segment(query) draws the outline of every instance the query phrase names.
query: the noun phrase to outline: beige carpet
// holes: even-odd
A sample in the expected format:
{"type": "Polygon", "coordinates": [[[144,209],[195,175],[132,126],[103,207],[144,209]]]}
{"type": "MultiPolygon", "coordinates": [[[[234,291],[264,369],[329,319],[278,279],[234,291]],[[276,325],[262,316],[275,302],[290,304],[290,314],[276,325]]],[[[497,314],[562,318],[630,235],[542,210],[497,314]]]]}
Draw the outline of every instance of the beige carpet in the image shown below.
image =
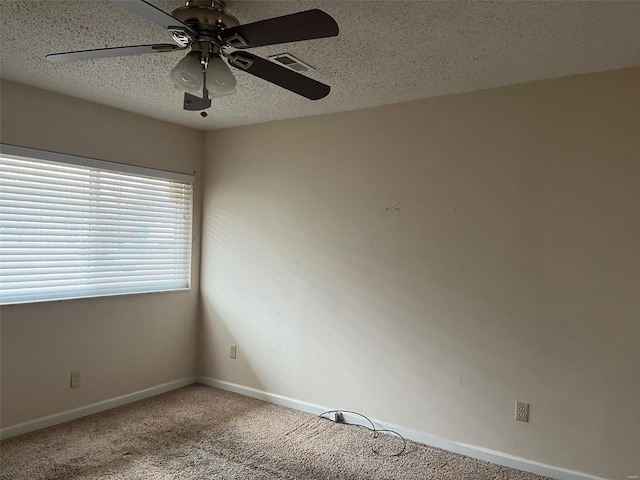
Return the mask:
{"type": "Polygon", "coordinates": [[[193,385],[172,392],[1,442],[1,479],[5,480],[172,479],[352,479],[403,480],[407,479],[540,480],[544,478],[411,442],[403,455],[396,457],[377,455],[372,452],[372,446],[382,453],[392,453],[402,446],[400,439],[390,435],[381,435],[376,440],[368,430],[361,427],[338,424],[315,416],[202,385],[193,385]]]}

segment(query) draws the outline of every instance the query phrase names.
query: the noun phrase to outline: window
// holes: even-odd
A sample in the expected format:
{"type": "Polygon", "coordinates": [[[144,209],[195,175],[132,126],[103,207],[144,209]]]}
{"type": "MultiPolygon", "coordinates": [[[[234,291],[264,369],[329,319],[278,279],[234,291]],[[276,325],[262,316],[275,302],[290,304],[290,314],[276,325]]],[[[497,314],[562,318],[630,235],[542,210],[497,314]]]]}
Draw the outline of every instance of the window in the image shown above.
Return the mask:
{"type": "Polygon", "coordinates": [[[2,144],[0,158],[0,304],[8,304],[100,296],[186,289],[190,287],[191,268],[193,176],[138,167],[2,144]]]}

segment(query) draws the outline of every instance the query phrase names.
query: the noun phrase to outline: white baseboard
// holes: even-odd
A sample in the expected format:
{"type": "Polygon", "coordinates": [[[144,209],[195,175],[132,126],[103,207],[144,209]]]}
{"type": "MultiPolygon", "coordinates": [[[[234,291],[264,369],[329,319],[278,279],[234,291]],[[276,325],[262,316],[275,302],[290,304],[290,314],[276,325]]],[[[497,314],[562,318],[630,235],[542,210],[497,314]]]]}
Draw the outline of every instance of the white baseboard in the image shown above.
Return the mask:
{"type": "MultiPolygon", "coordinates": [[[[185,378],[92,404],[1,429],[0,439],[8,438],[69,421],[167,392],[194,383],[198,383],[218,388],[286,407],[317,415],[334,409],[328,407],[299,400],[232,383],[201,376],[185,378]]],[[[509,467],[561,480],[607,480],[603,478],[584,473],[543,464],[497,451],[466,444],[391,424],[375,419],[370,419],[379,427],[396,431],[408,439],[431,446],[509,467]]],[[[348,423],[366,424],[356,417],[345,415],[348,423]]]]}
{"type": "Polygon", "coordinates": [[[192,384],[196,381],[196,377],[187,377],[178,380],[117,397],[109,399],[74,409],[55,414],[50,415],[31,421],[4,428],[0,430],[0,439],[12,437],[69,421],[106,410],[147,398],[192,384]]]}
{"type": "MultiPolygon", "coordinates": [[[[607,480],[607,479],[580,472],[543,464],[519,457],[473,445],[466,444],[410,429],[374,419],[370,419],[379,427],[396,431],[406,438],[424,444],[460,454],[512,468],[553,478],[559,480],[607,480]]],[[[196,383],[202,384],[241,394],[275,404],[317,415],[335,409],[324,406],[318,405],[236,384],[207,377],[197,376],[196,383]]],[[[345,414],[348,423],[352,423],[352,419],[345,414]]]]}

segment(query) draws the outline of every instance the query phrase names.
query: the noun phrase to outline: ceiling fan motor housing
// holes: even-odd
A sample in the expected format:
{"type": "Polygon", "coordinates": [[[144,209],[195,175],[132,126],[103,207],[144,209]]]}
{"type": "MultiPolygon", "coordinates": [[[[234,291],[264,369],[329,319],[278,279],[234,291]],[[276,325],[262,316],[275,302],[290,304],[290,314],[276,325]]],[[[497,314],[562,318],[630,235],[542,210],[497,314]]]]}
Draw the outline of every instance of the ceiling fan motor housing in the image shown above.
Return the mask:
{"type": "Polygon", "coordinates": [[[198,31],[199,34],[210,35],[214,35],[223,29],[234,27],[239,25],[237,18],[227,13],[223,2],[215,0],[191,0],[183,7],[179,7],[172,12],[172,16],[183,23],[188,25],[198,31]]]}

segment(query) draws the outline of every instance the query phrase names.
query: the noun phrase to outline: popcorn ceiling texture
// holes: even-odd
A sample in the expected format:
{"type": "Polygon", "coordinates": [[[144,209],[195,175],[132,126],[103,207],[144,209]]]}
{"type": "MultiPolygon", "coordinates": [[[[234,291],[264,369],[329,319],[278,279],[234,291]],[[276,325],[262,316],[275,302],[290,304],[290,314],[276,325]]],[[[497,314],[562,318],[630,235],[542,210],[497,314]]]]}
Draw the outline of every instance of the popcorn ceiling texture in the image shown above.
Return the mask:
{"type": "MultiPolygon", "coordinates": [[[[338,37],[251,49],[262,57],[287,51],[316,68],[306,74],[332,86],[330,96],[315,103],[233,68],[238,84],[236,94],[214,100],[207,118],[182,110],[182,93],[175,89],[167,74],[185,53],[179,52],[97,60],[70,64],[52,64],[44,58],[49,53],[137,44],[172,43],[168,31],[107,1],[4,1],[0,1],[1,33],[1,73],[3,78],[191,127],[206,130],[369,107],[550,78],[640,65],[640,1],[618,2],[564,2],[290,1],[227,1],[227,10],[245,23],[318,7],[333,16],[341,29],[338,37]]],[[[184,4],[179,1],[153,0],[153,4],[168,12],[184,4]]]]}

